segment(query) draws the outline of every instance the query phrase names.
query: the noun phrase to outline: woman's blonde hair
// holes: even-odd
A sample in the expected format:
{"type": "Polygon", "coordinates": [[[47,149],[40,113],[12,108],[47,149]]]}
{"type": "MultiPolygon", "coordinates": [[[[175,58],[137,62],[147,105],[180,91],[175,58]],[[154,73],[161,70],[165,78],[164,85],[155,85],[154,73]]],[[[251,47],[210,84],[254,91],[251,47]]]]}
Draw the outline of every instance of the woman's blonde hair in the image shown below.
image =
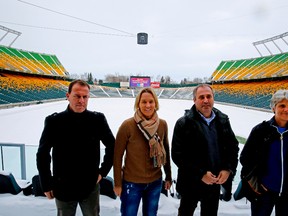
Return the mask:
{"type": "Polygon", "coordinates": [[[141,89],[137,96],[136,97],[134,105],[134,111],[135,111],[139,108],[139,104],[141,99],[142,94],[145,93],[150,93],[154,99],[155,103],[155,110],[158,111],[159,109],[159,105],[158,98],[154,90],[150,87],[146,87],[146,88],[141,89]]]}

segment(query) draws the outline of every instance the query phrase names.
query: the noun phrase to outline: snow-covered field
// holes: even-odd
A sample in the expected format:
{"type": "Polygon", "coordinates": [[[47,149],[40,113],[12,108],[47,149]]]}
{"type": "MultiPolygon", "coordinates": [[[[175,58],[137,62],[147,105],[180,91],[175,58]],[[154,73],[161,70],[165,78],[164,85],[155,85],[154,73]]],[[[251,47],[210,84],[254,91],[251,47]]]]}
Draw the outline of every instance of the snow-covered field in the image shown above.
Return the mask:
{"type": "MultiPolygon", "coordinates": [[[[34,151],[26,152],[27,161],[27,176],[28,180],[37,173],[36,167],[34,163],[35,159],[35,149],[37,149],[38,143],[43,127],[44,120],[47,115],[64,110],[67,105],[67,101],[49,103],[23,107],[17,107],[9,109],[0,110],[0,143],[23,143],[27,145],[27,149],[34,149],[34,151]]],[[[56,215],[55,202],[42,197],[25,196],[21,193],[17,195],[7,194],[0,194],[0,216],[17,216],[21,215],[38,216],[38,215],[49,216],[56,215]]],[[[118,129],[123,120],[133,115],[134,98],[91,98],[87,109],[99,111],[104,113],[115,136],[118,129]]],[[[215,107],[229,115],[232,127],[236,135],[247,138],[253,126],[264,120],[270,119],[273,115],[271,112],[264,112],[230,106],[221,105],[216,103],[215,107]]],[[[177,119],[184,114],[184,110],[190,108],[193,104],[192,100],[179,100],[159,99],[160,109],[158,112],[159,116],[168,122],[169,132],[169,137],[171,142],[174,125],[177,119]]],[[[235,202],[233,199],[228,202],[220,201],[219,212],[219,216],[246,216],[250,215],[250,203],[244,199],[235,202]]],[[[158,213],[159,216],[173,216],[177,215],[177,209],[179,205],[179,200],[170,196],[167,197],[161,194],[158,213]]],[[[106,216],[115,216],[120,215],[120,202],[119,198],[114,200],[106,196],[101,196],[101,215],[106,216]]],[[[174,179],[176,177],[176,167],[172,170],[174,179]]],[[[11,171],[15,177],[19,176],[19,173],[13,173],[13,169],[4,171],[11,171]]],[[[233,187],[235,191],[238,181],[236,178],[233,187]]],[[[81,215],[79,208],[77,215],[81,215]]],[[[196,213],[199,216],[199,207],[196,213]]],[[[7,164],[14,162],[6,161],[7,164]]],[[[142,215],[140,210],[138,215],[142,215]]]]}

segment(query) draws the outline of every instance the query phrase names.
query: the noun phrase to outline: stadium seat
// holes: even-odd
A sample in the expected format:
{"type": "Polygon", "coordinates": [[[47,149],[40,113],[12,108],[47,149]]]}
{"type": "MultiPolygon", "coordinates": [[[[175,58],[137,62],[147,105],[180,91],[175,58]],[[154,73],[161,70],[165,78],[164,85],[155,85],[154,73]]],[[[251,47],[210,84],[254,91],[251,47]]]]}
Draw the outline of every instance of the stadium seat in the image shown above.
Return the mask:
{"type": "Polygon", "coordinates": [[[14,195],[19,194],[22,190],[30,185],[31,184],[27,182],[27,183],[24,187],[20,187],[16,181],[12,173],[1,171],[0,172],[0,192],[1,194],[6,193],[10,193],[14,195]]]}

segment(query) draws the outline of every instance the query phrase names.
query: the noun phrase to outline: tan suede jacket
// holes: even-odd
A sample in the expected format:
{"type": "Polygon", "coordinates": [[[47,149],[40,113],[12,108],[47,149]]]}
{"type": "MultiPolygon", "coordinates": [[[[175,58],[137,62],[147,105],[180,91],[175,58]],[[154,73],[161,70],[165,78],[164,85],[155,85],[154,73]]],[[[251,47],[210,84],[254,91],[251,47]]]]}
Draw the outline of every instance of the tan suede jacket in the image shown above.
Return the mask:
{"type": "MultiPolygon", "coordinates": [[[[114,153],[114,176],[115,186],[122,186],[122,179],[129,182],[138,183],[150,183],[158,179],[162,176],[162,172],[160,167],[153,167],[153,158],[150,158],[149,151],[149,147],[148,140],[144,136],[137,126],[135,121],[133,117],[124,121],[120,127],[117,134],[116,139],[114,153]],[[124,156],[124,163],[122,167],[122,160],[124,156]]],[[[168,127],[166,121],[161,118],[157,132],[163,142],[164,147],[166,151],[166,164],[164,165],[165,179],[171,181],[171,172],[170,155],[170,151],[168,139],[168,127]]]]}

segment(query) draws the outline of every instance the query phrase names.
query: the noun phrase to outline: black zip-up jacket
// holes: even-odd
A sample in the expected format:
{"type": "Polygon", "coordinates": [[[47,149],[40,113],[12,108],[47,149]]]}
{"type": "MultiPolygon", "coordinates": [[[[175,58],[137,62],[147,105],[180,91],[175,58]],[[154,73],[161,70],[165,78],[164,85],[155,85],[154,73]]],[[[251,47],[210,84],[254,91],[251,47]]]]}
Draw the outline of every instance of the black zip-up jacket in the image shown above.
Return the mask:
{"type": "MultiPolygon", "coordinates": [[[[275,118],[273,117],[268,121],[264,121],[253,128],[248,138],[240,155],[240,163],[242,164],[241,177],[242,178],[246,176],[251,173],[253,175],[260,177],[265,175],[268,157],[270,148],[272,143],[277,140],[279,141],[281,145],[288,145],[288,129],[281,135],[278,131],[275,125],[275,118]]],[[[282,181],[281,188],[279,188],[280,194],[288,195],[288,155],[287,151],[281,160],[281,169],[285,175],[281,177],[282,181]]],[[[279,156],[280,158],[280,151],[279,156]]]]}
{"type": "Polygon", "coordinates": [[[99,174],[105,177],[110,170],[113,164],[113,159],[115,139],[110,129],[105,117],[102,113],[85,110],[83,113],[75,113],[68,108],[64,111],[59,113],[54,113],[46,118],[37,154],[37,167],[39,172],[42,189],[45,192],[53,190],[55,198],[64,201],[78,201],[87,197],[95,187],[99,174]],[[105,156],[100,168],[100,141],[105,145],[105,156]],[[50,168],[51,162],[50,152],[52,148],[52,159],[53,175],[50,168]]]}
{"type": "MultiPolygon", "coordinates": [[[[195,105],[190,110],[186,110],[185,115],[178,120],[175,125],[172,141],[172,159],[178,168],[178,172],[176,189],[180,194],[183,192],[192,193],[198,190],[203,176],[207,171],[211,171],[209,166],[208,143],[208,139],[214,139],[214,137],[208,137],[204,135],[203,126],[206,123],[197,111],[195,105]]],[[[228,170],[235,174],[238,162],[238,142],[232,130],[228,116],[217,109],[213,107],[213,111],[216,115],[213,121],[215,121],[218,140],[215,141],[218,145],[220,158],[219,165],[219,170],[228,170]]]]}

